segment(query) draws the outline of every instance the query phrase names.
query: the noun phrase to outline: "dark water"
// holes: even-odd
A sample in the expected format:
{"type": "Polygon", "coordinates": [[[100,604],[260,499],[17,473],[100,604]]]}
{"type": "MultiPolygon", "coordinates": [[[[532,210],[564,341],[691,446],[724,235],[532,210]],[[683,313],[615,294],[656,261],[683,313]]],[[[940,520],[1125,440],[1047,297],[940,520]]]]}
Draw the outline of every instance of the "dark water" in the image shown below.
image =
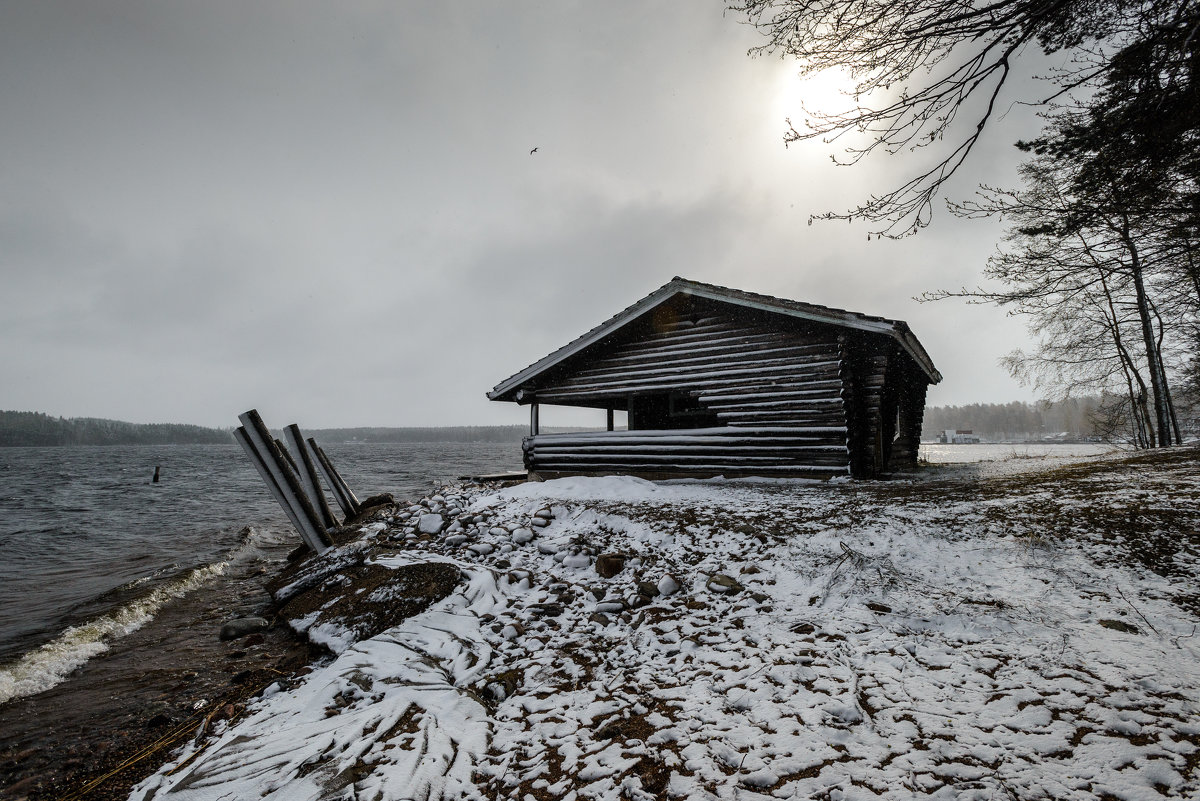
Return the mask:
{"type": "MultiPolygon", "coordinates": [[[[27,693],[103,649],[104,644],[144,625],[165,603],[219,577],[232,562],[284,554],[300,542],[238,446],[131,446],[60,448],[0,448],[0,702],[27,693]],[[156,466],[162,467],[160,484],[149,483],[156,466]]],[[[516,443],[355,445],[330,443],[322,445],[358,497],[387,491],[401,498],[418,498],[434,486],[463,474],[519,469],[521,451],[516,443]]]]}

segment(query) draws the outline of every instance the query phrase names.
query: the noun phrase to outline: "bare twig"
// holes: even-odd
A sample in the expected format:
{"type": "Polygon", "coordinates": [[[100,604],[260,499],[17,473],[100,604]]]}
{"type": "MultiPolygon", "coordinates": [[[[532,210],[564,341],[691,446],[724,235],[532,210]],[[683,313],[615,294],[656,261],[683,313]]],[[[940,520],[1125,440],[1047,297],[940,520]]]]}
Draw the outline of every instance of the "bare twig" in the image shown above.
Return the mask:
{"type": "Polygon", "coordinates": [[[1117,591],[1117,592],[1126,603],[1157,635],[1162,636],[1160,632],[1153,625],[1141,612],[1137,607],[1133,605],[1125,595],[1118,585],[1114,585],[1117,591]]]}

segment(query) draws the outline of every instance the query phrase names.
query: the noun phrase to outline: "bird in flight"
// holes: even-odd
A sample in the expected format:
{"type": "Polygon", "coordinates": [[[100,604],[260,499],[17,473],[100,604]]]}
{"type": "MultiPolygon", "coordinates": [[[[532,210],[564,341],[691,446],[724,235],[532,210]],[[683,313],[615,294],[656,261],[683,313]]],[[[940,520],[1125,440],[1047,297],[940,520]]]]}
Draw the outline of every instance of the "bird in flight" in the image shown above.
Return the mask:
{"type": "Polygon", "coordinates": [[[538,152],[539,148],[537,147],[533,147],[535,148],[531,149],[530,154],[531,155],[537,152],[538,152]]]}

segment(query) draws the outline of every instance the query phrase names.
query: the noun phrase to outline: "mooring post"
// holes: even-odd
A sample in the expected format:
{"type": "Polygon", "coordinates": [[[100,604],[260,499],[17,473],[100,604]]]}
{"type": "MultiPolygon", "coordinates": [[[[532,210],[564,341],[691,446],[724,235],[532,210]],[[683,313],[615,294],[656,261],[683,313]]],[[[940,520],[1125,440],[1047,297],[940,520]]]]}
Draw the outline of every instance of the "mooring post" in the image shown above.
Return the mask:
{"type": "Polygon", "coordinates": [[[321,473],[327,485],[333,493],[334,497],[346,518],[353,517],[356,513],[352,503],[346,495],[342,487],[334,477],[331,466],[327,464],[323,454],[313,438],[308,438],[307,443],[316,461],[317,466],[321,473]]]}
{"type": "Polygon", "coordinates": [[[361,509],[361,503],[333,465],[331,461],[321,447],[311,438],[308,441],[311,446],[323,473],[344,499],[344,507],[349,509],[348,516],[357,515],[361,509]]]}
{"type": "Polygon", "coordinates": [[[270,432],[255,409],[238,416],[245,428],[247,437],[259,453],[301,525],[298,528],[303,539],[316,552],[322,552],[329,544],[321,521],[304,491],[287,455],[279,449],[270,432]]]}
{"type": "Polygon", "coordinates": [[[299,468],[299,475],[310,497],[314,502],[327,529],[336,528],[338,524],[329,506],[325,495],[321,488],[312,460],[307,450],[298,425],[291,424],[285,428],[285,438],[288,444],[290,452],[294,452],[296,461],[299,468]]]}
{"type": "Polygon", "coordinates": [[[239,427],[234,433],[235,438],[243,448],[256,470],[297,531],[301,534],[302,539],[308,547],[313,547],[305,533],[305,529],[265,461],[250,440],[244,427],[239,427]]]}
{"type": "Polygon", "coordinates": [[[153,477],[152,479],[152,483],[159,483],[160,479],[160,466],[156,465],[153,477]]]}

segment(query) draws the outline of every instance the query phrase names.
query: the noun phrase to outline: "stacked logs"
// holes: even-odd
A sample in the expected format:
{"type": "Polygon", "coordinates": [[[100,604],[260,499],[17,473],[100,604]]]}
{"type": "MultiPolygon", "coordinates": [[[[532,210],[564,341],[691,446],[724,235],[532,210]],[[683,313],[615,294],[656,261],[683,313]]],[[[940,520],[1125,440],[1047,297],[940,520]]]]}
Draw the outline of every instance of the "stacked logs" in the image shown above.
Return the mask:
{"type": "Polygon", "coordinates": [[[332,545],[329,532],[340,525],[328,504],[318,478],[318,470],[333,494],[345,517],[354,517],[361,509],[361,504],[323,451],[311,437],[307,441],[307,449],[299,427],[293,424],[284,429],[288,444],[274,438],[256,410],[252,409],[238,416],[243,425],[233,433],[253,465],[308,547],[318,554],[332,545]]]}

